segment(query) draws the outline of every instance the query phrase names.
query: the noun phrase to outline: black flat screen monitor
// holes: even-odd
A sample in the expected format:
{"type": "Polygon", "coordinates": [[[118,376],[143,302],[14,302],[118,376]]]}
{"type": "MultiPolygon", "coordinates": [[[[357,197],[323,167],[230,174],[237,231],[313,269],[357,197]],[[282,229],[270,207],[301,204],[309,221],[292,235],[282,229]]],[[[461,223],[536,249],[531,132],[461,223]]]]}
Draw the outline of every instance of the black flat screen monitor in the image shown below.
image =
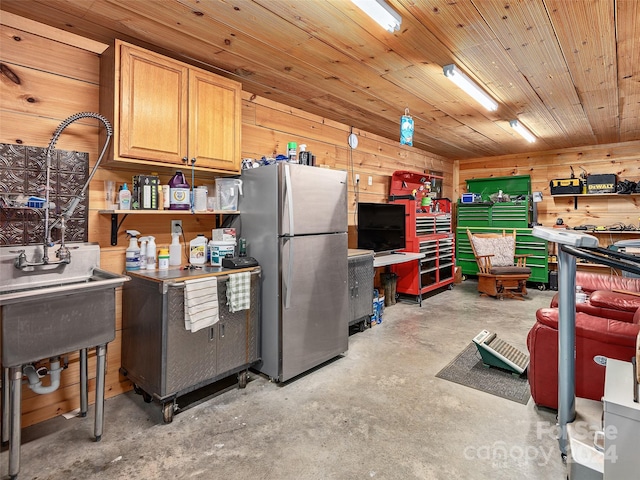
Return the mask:
{"type": "Polygon", "coordinates": [[[377,253],[390,253],[397,250],[403,250],[406,246],[405,217],[405,206],[401,204],[358,203],[358,224],[357,228],[358,236],[358,249],[372,250],[377,253]]]}

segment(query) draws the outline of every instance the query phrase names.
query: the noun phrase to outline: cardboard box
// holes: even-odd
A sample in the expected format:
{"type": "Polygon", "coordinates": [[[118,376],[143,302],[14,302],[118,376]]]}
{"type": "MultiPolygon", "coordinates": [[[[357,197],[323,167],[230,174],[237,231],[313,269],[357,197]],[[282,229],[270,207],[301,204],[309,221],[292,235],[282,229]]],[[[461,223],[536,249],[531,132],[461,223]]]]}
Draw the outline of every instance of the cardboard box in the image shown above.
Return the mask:
{"type": "Polygon", "coordinates": [[[212,236],[211,241],[236,241],[236,228],[221,228],[219,229],[212,229],[212,236]]]}
{"type": "Polygon", "coordinates": [[[587,193],[591,194],[596,193],[616,193],[617,178],[616,174],[592,174],[587,176],[587,193]]]}
{"type": "Polygon", "coordinates": [[[158,195],[159,177],[146,175],[134,175],[133,180],[132,203],[131,208],[135,210],[156,210],[159,208],[158,203],[158,195]]]}
{"type": "Polygon", "coordinates": [[[583,189],[582,180],[578,178],[570,178],[568,179],[554,179],[550,181],[550,189],[551,195],[574,194],[579,194],[583,193],[583,189]]]}

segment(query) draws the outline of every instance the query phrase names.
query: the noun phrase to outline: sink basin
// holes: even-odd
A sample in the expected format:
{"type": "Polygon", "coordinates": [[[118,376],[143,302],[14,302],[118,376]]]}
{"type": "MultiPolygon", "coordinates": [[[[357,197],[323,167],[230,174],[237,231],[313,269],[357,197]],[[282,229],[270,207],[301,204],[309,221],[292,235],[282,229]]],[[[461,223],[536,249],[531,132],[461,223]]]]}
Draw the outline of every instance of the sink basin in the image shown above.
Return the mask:
{"type": "MultiPolygon", "coordinates": [[[[2,336],[1,353],[3,367],[18,366],[74,351],[108,343],[115,338],[115,289],[123,284],[129,277],[99,269],[99,245],[83,243],[74,246],[71,263],[67,265],[47,265],[30,268],[28,272],[16,269],[13,262],[16,257],[15,248],[0,247],[0,320],[2,336]]],[[[18,247],[27,250],[28,259],[37,258],[39,247],[18,247]]]]}

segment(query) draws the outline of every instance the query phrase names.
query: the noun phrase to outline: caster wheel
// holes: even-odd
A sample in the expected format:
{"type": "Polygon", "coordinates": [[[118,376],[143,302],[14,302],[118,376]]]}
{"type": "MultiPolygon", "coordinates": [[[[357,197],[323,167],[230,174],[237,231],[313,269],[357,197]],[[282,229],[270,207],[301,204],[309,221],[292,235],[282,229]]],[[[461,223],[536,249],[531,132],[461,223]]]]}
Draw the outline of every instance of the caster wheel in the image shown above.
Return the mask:
{"type": "Polygon", "coordinates": [[[454,284],[449,284],[447,288],[449,289],[447,290],[453,290],[454,286],[454,284]]]}
{"type": "Polygon", "coordinates": [[[133,387],[134,387],[134,391],[136,394],[141,395],[143,394],[143,390],[136,384],[134,384],[133,387]]]}
{"type": "Polygon", "coordinates": [[[467,276],[466,275],[462,275],[462,278],[461,276],[462,281],[466,281],[467,280],[467,276]]]}
{"type": "Polygon", "coordinates": [[[162,405],[162,409],[163,419],[164,423],[172,423],[174,412],[174,403],[172,402],[167,402],[162,405]]]}
{"type": "Polygon", "coordinates": [[[145,403],[151,403],[152,401],[152,396],[146,392],[142,391],[142,396],[145,403]]]}
{"type": "Polygon", "coordinates": [[[538,285],[538,290],[543,291],[547,290],[546,289],[546,285],[543,283],[542,283],[538,285]]]}
{"type": "Polygon", "coordinates": [[[360,332],[364,332],[366,328],[365,322],[363,321],[358,323],[360,324],[358,325],[359,329],[360,332]]]}
{"type": "Polygon", "coordinates": [[[248,373],[246,370],[241,372],[238,375],[238,387],[241,389],[247,388],[246,387],[248,380],[248,373]]]}

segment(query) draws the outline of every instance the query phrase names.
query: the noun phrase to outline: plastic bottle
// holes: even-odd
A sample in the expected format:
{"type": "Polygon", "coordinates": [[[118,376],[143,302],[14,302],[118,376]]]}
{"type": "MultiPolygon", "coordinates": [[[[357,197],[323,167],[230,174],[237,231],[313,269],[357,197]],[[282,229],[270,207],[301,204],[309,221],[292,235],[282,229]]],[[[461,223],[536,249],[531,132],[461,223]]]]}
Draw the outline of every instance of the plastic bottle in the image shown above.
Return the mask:
{"type": "Polygon", "coordinates": [[[124,183],[123,187],[119,192],[119,206],[120,210],[130,210],[131,206],[131,193],[128,189],[127,183],[124,183]]]}
{"type": "Polygon", "coordinates": [[[142,270],[146,270],[147,268],[146,251],[147,253],[147,244],[149,239],[150,238],[145,236],[140,238],[140,269],[142,270]]]}
{"type": "Polygon", "coordinates": [[[157,254],[156,249],[155,236],[148,236],[148,240],[146,254],[146,260],[147,270],[154,270],[156,267],[157,254]]]}
{"type": "Polygon", "coordinates": [[[170,258],[169,249],[165,248],[161,248],[159,249],[158,258],[158,269],[161,270],[167,270],[169,267],[170,258]]]}
{"type": "Polygon", "coordinates": [[[584,292],[583,291],[581,286],[576,286],[576,303],[585,303],[586,301],[586,293],[584,292]]]}
{"type": "Polygon", "coordinates": [[[130,242],[128,247],[126,250],[126,262],[125,269],[128,271],[140,270],[140,249],[138,243],[137,236],[140,235],[140,232],[133,230],[126,230],[127,235],[130,237],[130,242]]]}
{"type": "Polygon", "coordinates": [[[169,261],[169,265],[172,266],[181,265],[182,259],[182,245],[179,240],[180,233],[172,233],[172,242],[169,247],[169,255],[170,253],[169,261]]]}
{"type": "Polygon", "coordinates": [[[197,237],[190,241],[190,253],[189,255],[191,265],[203,265],[206,263],[207,255],[207,245],[208,241],[204,234],[198,234],[197,237]]]}
{"type": "Polygon", "coordinates": [[[182,171],[178,170],[174,175],[169,182],[170,192],[169,210],[189,210],[191,206],[190,191],[190,187],[185,178],[182,171]]]}
{"type": "Polygon", "coordinates": [[[311,152],[306,150],[306,144],[302,144],[299,146],[300,150],[298,158],[299,163],[305,165],[311,165],[311,152]]]}
{"type": "Polygon", "coordinates": [[[288,160],[289,162],[294,163],[298,163],[297,158],[297,143],[295,142],[289,142],[287,146],[288,160]]]}

